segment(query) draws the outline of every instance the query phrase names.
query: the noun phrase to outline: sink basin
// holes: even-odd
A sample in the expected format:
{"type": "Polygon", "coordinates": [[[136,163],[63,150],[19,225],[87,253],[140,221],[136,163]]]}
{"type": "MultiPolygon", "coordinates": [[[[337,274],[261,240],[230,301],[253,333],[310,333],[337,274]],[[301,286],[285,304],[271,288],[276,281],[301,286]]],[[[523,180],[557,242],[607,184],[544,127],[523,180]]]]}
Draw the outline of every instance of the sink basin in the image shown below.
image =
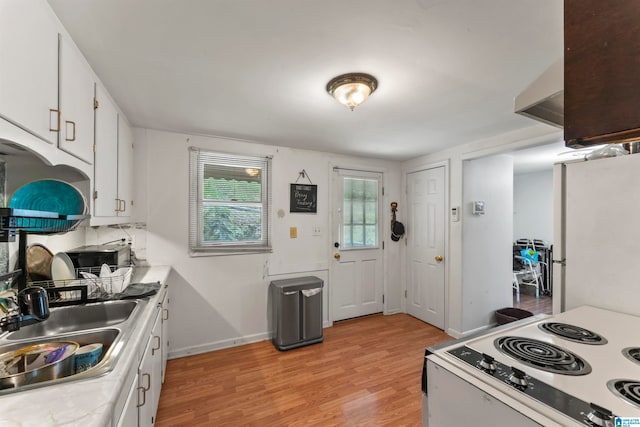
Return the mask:
{"type": "Polygon", "coordinates": [[[17,350],[26,346],[36,345],[59,340],[76,342],[81,346],[100,342],[103,346],[102,354],[97,364],[92,368],[80,373],[67,376],[57,377],[53,379],[47,372],[35,372],[27,378],[17,383],[13,384],[6,382],[0,388],[0,394],[10,393],[21,390],[85,378],[90,378],[102,375],[113,369],[122,350],[122,345],[118,345],[121,339],[122,331],[116,328],[105,328],[105,329],[60,335],[53,338],[38,338],[40,339],[8,343],[4,342],[0,347],[0,354],[17,350]]]}
{"type": "Polygon", "coordinates": [[[126,321],[138,306],[138,300],[125,300],[123,301],[111,301],[72,306],[52,308],[48,319],[44,321],[23,327],[17,331],[8,334],[5,339],[12,340],[21,340],[39,337],[51,337],[73,332],[115,326],[126,321]]]}

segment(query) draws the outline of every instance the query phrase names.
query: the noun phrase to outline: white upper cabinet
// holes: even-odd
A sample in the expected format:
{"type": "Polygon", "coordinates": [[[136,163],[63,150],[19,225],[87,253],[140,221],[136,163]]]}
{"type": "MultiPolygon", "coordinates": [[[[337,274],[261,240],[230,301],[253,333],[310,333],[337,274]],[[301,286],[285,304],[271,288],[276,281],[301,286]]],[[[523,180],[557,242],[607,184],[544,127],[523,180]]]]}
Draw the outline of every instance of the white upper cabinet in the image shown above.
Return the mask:
{"type": "Polygon", "coordinates": [[[58,24],[55,16],[44,0],[39,1],[1,0],[0,6],[0,116],[52,144],[57,142],[60,119],[58,112],[58,24]]]}
{"type": "Polygon", "coordinates": [[[127,122],[125,117],[120,114],[118,122],[118,166],[117,164],[118,176],[117,197],[119,200],[119,205],[117,215],[121,217],[132,217],[133,199],[132,183],[133,171],[133,133],[131,128],[127,122]]]}
{"type": "Polygon", "coordinates": [[[132,130],[125,117],[120,114],[106,91],[100,84],[96,84],[95,135],[95,144],[93,217],[91,225],[97,225],[126,222],[132,215],[133,135],[132,130]]]}
{"type": "Polygon", "coordinates": [[[91,225],[104,225],[127,222],[132,215],[133,138],[131,128],[72,39],[57,18],[46,0],[0,0],[0,139],[6,139],[24,147],[53,165],[69,165],[79,170],[90,179],[91,225]]]}
{"type": "Polygon", "coordinates": [[[107,92],[100,84],[96,84],[95,95],[97,107],[95,111],[95,155],[94,172],[93,217],[115,217],[121,205],[117,195],[118,181],[118,113],[115,105],[111,100],[107,92]]]}
{"type": "Polygon", "coordinates": [[[88,163],[93,163],[94,157],[93,147],[94,139],[94,88],[95,80],[92,72],[87,62],[71,40],[67,37],[60,35],[60,71],[59,82],[60,86],[59,108],[61,116],[61,129],[58,142],[59,148],[71,154],[88,163]]]}

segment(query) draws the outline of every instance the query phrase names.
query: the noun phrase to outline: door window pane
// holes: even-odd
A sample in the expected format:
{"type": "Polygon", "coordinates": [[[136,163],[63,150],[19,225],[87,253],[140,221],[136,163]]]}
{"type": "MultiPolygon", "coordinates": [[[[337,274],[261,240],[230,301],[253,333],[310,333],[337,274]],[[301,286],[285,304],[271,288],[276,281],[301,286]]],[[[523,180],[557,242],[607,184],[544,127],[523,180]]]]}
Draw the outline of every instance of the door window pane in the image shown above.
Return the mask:
{"type": "Polygon", "coordinates": [[[378,247],[378,180],[374,179],[352,178],[345,177],[343,187],[343,248],[357,248],[378,247]]]}

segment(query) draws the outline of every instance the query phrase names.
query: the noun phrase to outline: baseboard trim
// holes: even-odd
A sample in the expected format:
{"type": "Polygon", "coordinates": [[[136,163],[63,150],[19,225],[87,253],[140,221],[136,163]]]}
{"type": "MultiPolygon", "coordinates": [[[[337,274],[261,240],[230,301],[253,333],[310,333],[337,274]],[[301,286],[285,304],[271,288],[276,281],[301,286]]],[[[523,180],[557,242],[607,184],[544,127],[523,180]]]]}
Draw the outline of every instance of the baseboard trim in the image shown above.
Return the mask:
{"type": "Polygon", "coordinates": [[[457,339],[467,337],[481,333],[495,326],[495,324],[491,324],[493,325],[487,325],[477,328],[464,332],[460,332],[456,330],[451,328],[447,329],[447,334],[457,339]]]}
{"type": "MultiPolygon", "coordinates": [[[[272,339],[273,335],[271,332],[265,332],[256,334],[233,338],[195,346],[187,347],[170,351],[168,355],[168,359],[175,359],[209,352],[253,343],[272,339]]],[[[332,323],[328,321],[323,321],[323,329],[332,326],[332,323]]]]}
{"type": "Polygon", "coordinates": [[[170,351],[168,355],[168,359],[174,359],[224,349],[271,339],[272,334],[269,332],[256,334],[233,338],[195,346],[187,347],[170,351]]]}

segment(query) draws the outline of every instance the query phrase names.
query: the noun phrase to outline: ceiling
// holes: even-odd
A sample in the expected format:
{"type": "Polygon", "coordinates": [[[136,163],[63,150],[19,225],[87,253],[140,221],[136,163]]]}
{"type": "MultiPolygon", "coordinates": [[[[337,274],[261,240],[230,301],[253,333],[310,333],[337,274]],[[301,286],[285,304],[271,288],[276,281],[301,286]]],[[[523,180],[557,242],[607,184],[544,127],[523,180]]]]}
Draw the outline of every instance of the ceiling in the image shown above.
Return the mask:
{"type": "Polygon", "coordinates": [[[403,160],[532,125],[533,120],[513,114],[513,98],[563,54],[563,1],[559,0],[190,0],[49,0],[51,6],[133,126],[242,139],[262,143],[362,156],[403,160]],[[368,72],[379,80],[379,89],[353,113],[330,97],[324,88],[330,79],[345,72],[368,72]]]}

